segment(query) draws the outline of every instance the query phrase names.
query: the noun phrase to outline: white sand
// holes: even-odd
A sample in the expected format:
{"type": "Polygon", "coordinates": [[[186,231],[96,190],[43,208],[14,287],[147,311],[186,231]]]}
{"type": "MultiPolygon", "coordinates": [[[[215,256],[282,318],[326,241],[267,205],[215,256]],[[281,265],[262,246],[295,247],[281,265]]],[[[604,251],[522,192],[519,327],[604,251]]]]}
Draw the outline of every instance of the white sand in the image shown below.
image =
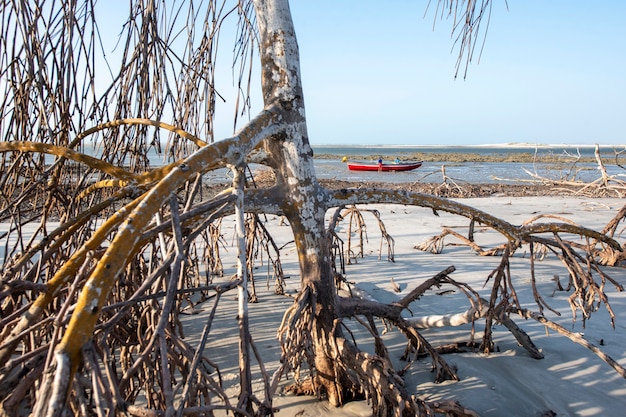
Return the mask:
{"type": "MultiPolygon", "coordinates": [[[[560,416],[626,416],[626,380],[590,351],[533,321],[514,318],[517,324],[527,332],[546,357],[541,360],[532,359],[504,327],[495,326],[494,341],[499,351],[486,356],[480,353],[461,353],[445,355],[446,361],[458,368],[459,382],[434,383],[430,358],[419,359],[410,366],[405,376],[408,390],[426,400],[454,399],[483,416],[541,416],[550,410],[560,416]]],[[[443,226],[453,227],[461,234],[467,233],[468,219],[443,213],[438,218],[429,209],[401,206],[377,205],[387,230],[395,239],[395,263],[386,262],[386,248],[378,260],[381,238],[374,217],[366,213],[369,241],[366,247],[366,256],[347,266],[347,278],[379,301],[391,302],[400,298],[424,280],[451,265],[457,269],[451,278],[470,284],[486,299],[491,288],[482,286],[488,274],[498,265],[500,257],[480,257],[464,246],[448,246],[438,255],[417,251],[412,247],[439,233],[443,226]],[[401,286],[401,293],[393,292],[390,277],[401,286]]],[[[580,318],[574,323],[566,299],[572,293],[558,292],[552,295],[555,286],[552,277],[557,273],[564,283],[567,273],[559,260],[552,256],[536,264],[538,285],[547,302],[562,313],[561,318],[546,312],[549,318],[571,330],[581,333],[626,368],[626,294],[616,292],[612,286],[606,289],[617,317],[616,328],[612,329],[604,306],[594,314],[583,330],[580,318]]],[[[539,213],[560,215],[600,231],[624,204],[624,200],[547,197],[499,198],[459,200],[518,225],[539,213]]],[[[280,350],[276,337],[276,331],[285,310],[292,302],[290,297],[272,295],[273,282],[266,286],[266,264],[256,270],[259,302],[249,306],[252,335],[269,373],[277,369],[280,350]]],[[[206,356],[219,365],[223,381],[232,397],[237,396],[237,305],[234,291],[224,295],[209,337],[206,356]]],[[[364,402],[350,403],[340,409],[330,408],[326,402],[309,397],[296,397],[280,394],[273,403],[281,409],[277,416],[371,416],[370,407],[364,402]]],[[[279,225],[279,218],[268,216],[267,226],[273,233],[279,246],[288,244],[281,254],[285,273],[291,276],[287,281],[287,291],[293,295],[299,288],[298,267],[289,227],[279,225]]],[[[432,291],[410,306],[415,316],[460,312],[468,307],[465,297],[456,292],[438,296],[432,291]]],[[[525,305],[536,310],[530,290],[528,257],[522,257],[526,251],[523,247],[514,256],[512,272],[518,294],[525,305]]],[[[469,340],[470,325],[460,327],[431,329],[421,331],[433,345],[469,340]]],[[[199,307],[200,313],[183,317],[188,342],[195,346],[213,303],[209,301],[199,307]]],[[[407,341],[395,329],[384,336],[397,370],[407,364],[400,359],[407,341]]],[[[480,245],[491,246],[504,242],[497,234],[477,226],[476,239],[480,245]]],[[[619,268],[605,268],[612,277],[626,286],[626,270],[619,268]]],[[[360,348],[371,351],[369,339],[362,329],[354,332],[360,348]]],[[[225,261],[226,277],[234,271],[234,260],[225,261]]],[[[476,340],[480,340],[484,322],[480,320],[476,326],[476,340]]],[[[261,383],[258,367],[254,361],[255,388],[261,383]]],[[[232,247],[225,255],[232,258],[236,252],[232,247]]],[[[216,283],[227,278],[215,278],[216,283]]]]}
{"type": "MultiPolygon", "coordinates": [[[[514,318],[517,324],[527,332],[546,357],[541,360],[532,359],[503,326],[494,326],[494,341],[499,351],[487,356],[481,353],[460,353],[445,355],[445,360],[458,368],[459,382],[434,383],[430,358],[420,359],[411,365],[404,378],[410,392],[429,400],[454,399],[483,416],[540,416],[551,410],[559,416],[620,416],[626,413],[626,380],[590,351],[534,321],[514,318]]],[[[364,258],[347,267],[347,278],[379,301],[390,302],[399,299],[422,281],[451,265],[457,269],[451,278],[470,284],[487,299],[491,287],[481,287],[489,273],[498,265],[500,258],[479,256],[464,246],[447,246],[441,254],[436,255],[415,250],[413,246],[440,232],[443,226],[453,227],[462,234],[467,234],[467,219],[443,213],[437,218],[429,209],[401,206],[379,205],[374,207],[380,211],[387,230],[395,239],[395,263],[387,262],[385,248],[379,261],[380,234],[374,217],[366,213],[369,240],[364,258]],[[393,292],[390,277],[401,286],[401,293],[393,292]]],[[[626,296],[609,287],[607,293],[618,318],[613,330],[604,307],[594,314],[583,330],[580,317],[574,322],[566,299],[572,292],[558,292],[551,296],[555,287],[553,275],[558,273],[564,283],[568,274],[558,259],[552,256],[536,264],[538,286],[547,302],[562,313],[561,318],[547,312],[547,316],[572,331],[583,333],[587,339],[626,367],[626,296]]],[[[549,197],[499,198],[459,200],[518,225],[540,213],[562,216],[599,231],[624,204],[623,200],[549,197]]],[[[280,351],[274,335],[284,311],[291,303],[291,298],[272,295],[266,288],[264,270],[260,268],[257,280],[260,302],[250,306],[253,337],[270,373],[277,368],[280,351]]],[[[211,333],[208,355],[219,363],[226,382],[236,383],[237,367],[234,339],[236,307],[233,293],[226,296],[219,315],[222,321],[211,333]]],[[[280,395],[273,403],[281,409],[278,416],[371,416],[369,406],[364,402],[351,403],[340,409],[330,408],[326,402],[307,397],[280,395]]],[[[439,296],[432,291],[410,306],[415,316],[460,312],[468,307],[465,297],[457,292],[439,296]]],[[[529,260],[523,247],[515,255],[512,272],[517,291],[524,305],[536,310],[530,289],[529,260]]],[[[421,331],[433,345],[469,340],[470,324],[461,327],[431,329],[421,331]]],[[[396,329],[384,336],[398,370],[407,364],[399,359],[405,348],[405,338],[396,329]]],[[[282,255],[286,273],[291,275],[288,284],[289,293],[295,293],[299,287],[298,270],[292,245],[282,255]]],[[[289,227],[278,225],[279,219],[269,216],[267,226],[275,235],[280,246],[291,239],[289,227]]],[[[477,226],[476,241],[488,247],[505,242],[497,235],[477,226]]],[[[626,286],[626,272],[619,268],[606,268],[612,277],[626,286]]],[[[362,350],[371,350],[369,340],[362,330],[354,333],[362,350]]],[[[476,324],[476,341],[481,339],[484,320],[476,324]]],[[[201,315],[188,318],[201,325],[201,315]]],[[[260,382],[259,372],[255,372],[255,381],[260,382]]],[[[231,392],[235,396],[238,388],[233,385],[231,392]]]]}

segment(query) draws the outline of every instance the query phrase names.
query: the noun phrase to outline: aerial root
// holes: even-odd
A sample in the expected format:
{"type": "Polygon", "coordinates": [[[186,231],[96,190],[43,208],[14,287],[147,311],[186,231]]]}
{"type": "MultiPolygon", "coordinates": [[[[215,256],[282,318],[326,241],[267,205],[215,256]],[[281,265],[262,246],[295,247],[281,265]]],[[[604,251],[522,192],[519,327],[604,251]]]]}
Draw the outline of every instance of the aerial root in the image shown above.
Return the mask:
{"type": "Polygon", "coordinates": [[[473,241],[473,240],[458,233],[448,228],[444,228],[441,234],[432,237],[425,242],[415,245],[414,248],[425,252],[429,252],[435,254],[441,254],[445,245],[444,241],[446,236],[454,236],[469,247],[482,256],[496,256],[502,254],[505,245],[500,245],[494,248],[488,249],[484,249],[473,241]]]}
{"type": "Polygon", "coordinates": [[[425,403],[435,412],[445,414],[446,416],[465,417],[479,417],[479,414],[462,406],[458,402],[454,401],[438,401],[434,402],[429,402],[425,403]]]}
{"type": "Polygon", "coordinates": [[[543,324],[547,327],[565,336],[574,342],[590,350],[605,362],[615,369],[615,370],[622,378],[626,378],[626,369],[621,366],[618,362],[608,355],[595,345],[587,340],[581,334],[567,330],[562,326],[546,318],[542,315],[531,311],[527,309],[516,309],[515,312],[526,318],[531,318],[543,324]]]}

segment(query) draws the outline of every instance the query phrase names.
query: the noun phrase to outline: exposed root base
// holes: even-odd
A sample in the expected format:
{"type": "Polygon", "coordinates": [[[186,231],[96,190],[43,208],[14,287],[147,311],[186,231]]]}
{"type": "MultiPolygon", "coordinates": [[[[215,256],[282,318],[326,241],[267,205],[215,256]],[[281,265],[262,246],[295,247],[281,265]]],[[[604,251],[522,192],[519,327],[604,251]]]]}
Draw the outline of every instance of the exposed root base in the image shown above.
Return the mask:
{"type": "MultiPolygon", "coordinates": [[[[316,386],[312,378],[307,378],[301,382],[292,384],[285,387],[283,391],[284,393],[298,396],[315,396],[321,399],[326,398],[326,392],[323,390],[316,390],[316,386]]],[[[366,399],[365,395],[361,392],[351,389],[345,389],[341,397],[347,401],[345,402],[362,400],[366,399]]]]}

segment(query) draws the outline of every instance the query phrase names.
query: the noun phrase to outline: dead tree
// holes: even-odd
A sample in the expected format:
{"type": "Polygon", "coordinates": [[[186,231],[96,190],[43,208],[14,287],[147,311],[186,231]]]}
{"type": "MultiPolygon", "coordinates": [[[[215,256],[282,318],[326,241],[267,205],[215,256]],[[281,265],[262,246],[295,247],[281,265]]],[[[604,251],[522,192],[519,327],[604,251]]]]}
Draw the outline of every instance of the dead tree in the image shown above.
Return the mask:
{"type": "MultiPolygon", "coordinates": [[[[402,313],[429,288],[445,282],[465,290],[478,313],[486,310],[487,320],[499,318],[509,307],[495,302],[506,298],[506,256],[494,276],[492,296],[486,303],[448,276],[454,268],[447,268],[394,305],[338,296],[333,241],[325,224],[327,210],[352,204],[391,203],[414,205],[459,214],[498,230],[507,242],[507,254],[539,232],[538,226],[518,227],[462,204],[430,195],[378,189],[327,190],[317,181],[307,131],[297,43],[287,0],[256,0],[238,3],[231,12],[239,12],[243,33],[258,41],[264,109],[231,137],[214,142],[209,128],[204,141],[186,116],[197,115],[197,82],[212,89],[212,44],[201,44],[190,58],[174,107],[183,106],[172,125],[149,119],[150,114],[163,115],[163,103],[172,100],[166,68],[158,67],[155,96],[149,94],[151,78],[144,71],[161,62],[174,62],[160,39],[152,39],[158,23],[157,2],[134,4],[135,18],[141,17],[142,39],[149,39],[134,52],[125,50],[130,61],[120,69],[122,83],[103,102],[88,109],[104,123],[88,128],[83,111],[77,132],[65,117],[75,97],[89,96],[91,90],[67,92],[48,84],[31,84],[30,70],[38,67],[39,49],[28,56],[32,64],[10,82],[10,99],[2,104],[16,112],[0,146],[3,157],[1,218],[10,224],[3,267],[1,297],[0,392],[3,414],[19,415],[19,406],[43,416],[59,416],[70,410],[82,414],[127,412],[134,415],[212,413],[217,407],[243,415],[272,415],[272,400],[282,376],[289,371],[297,377],[293,391],[324,395],[334,407],[361,396],[370,399],[375,415],[427,415],[435,411],[460,416],[476,415],[453,402],[430,403],[417,399],[403,384],[378,335],[373,318],[382,318],[401,330],[413,346],[422,346],[432,357],[437,379],[456,378],[454,371],[402,313]],[[257,352],[248,330],[248,255],[245,213],[283,215],[290,225],[298,255],[301,289],[278,330],[282,349],[281,365],[271,375],[264,371],[263,393],[252,391],[250,364],[257,352]],[[201,341],[194,347],[184,343],[179,322],[185,293],[194,292],[213,300],[212,315],[220,308],[222,293],[238,289],[239,394],[235,404],[221,387],[219,370],[203,353],[211,321],[206,324],[201,341]],[[202,283],[194,263],[202,256],[195,250],[196,238],[203,236],[216,255],[220,237],[206,231],[210,224],[229,214],[236,215],[237,272],[229,284],[202,283]],[[172,162],[156,169],[148,169],[148,126],[172,132],[172,162]],[[376,342],[376,354],[363,353],[346,333],[341,320],[361,316],[376,342]],[[275,182],[264,189],[246,186],[245,169],[251,162],[271,168],[275,182]],[[230,184],[209,192],[203,188],[202,175],[225,166],[234,174],[230,184]],[[100,159],[79,151],[89,135],[103,135],[106,151],[100,159]],[[40,99],[60,123],[41,126],[44,115],[31,105],[40,99]],[[107,123],[104,110],[112,96],[118,104],[114,120],[107,123]],[[129,97],[137,97],[137,118],[127,118],[129,97]],[[32,155],[55,155],[53,163],[32,155]],[[23,228],[33,222],[38,225],[32,234],[23,228]],[[137,404],[141,390],[147,404],[137,404]],[[34,130],[33,141],[23,140],[34,130]]],[[[60,39],[48,33],[31,44],[47,45],[43,55],[68,52],[60,39]]],[[[64,1],[58,13],[74,34],[77,12],[64,1]]],[[[224,12],[211,3],[206,23],[213,37],[224,12]]],[[[589,237],[618,253],[622,247],[608,235],[584,231],[589,237]]],[[[583,272],[579,283],[583,297],[593,285],[583,272]]],[[[474,17],[475,2],[466,2],[467,22],[480,22],[474,17]]],[[[475,35],[470,24],[462,29],[471,42],[475,35]]],[[[63,67],[59,73],[77,75],[76,67],[63,67]]],[[[443,2],[447,8],[464,7],[464,2],[443,2]]],[[[90,43],[82,43],[78,55],[91,51],[90,43]]],[[[1,62],[16,65],[23,61],[2,57],[1,62]]],[[[37,24],[25,32],[39,36],[37,24]]],[[[53,67],[71,62],[60,57],[53,67]]],[[[213,90],[206,111],[212,112],[213,90]]],[[[251,45],[243,41],[239,45],[245,52],[251,45]]],[[[572,268],[581,263],[572,254],[572,268]]],[[[5,33],[21,32],[2,26],[5,33]]],[[[65,83],[64,76],[49,78],[65,83]]],[[[482,344],[489,350],[488,334],[482,344]]]]}

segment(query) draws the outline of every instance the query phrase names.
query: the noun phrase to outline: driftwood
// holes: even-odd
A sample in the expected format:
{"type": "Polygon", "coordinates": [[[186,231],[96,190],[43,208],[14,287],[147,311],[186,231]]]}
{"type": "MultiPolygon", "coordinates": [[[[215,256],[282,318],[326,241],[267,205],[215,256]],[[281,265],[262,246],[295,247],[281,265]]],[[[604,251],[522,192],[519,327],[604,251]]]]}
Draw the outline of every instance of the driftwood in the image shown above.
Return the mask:
{"type": "Polygon", "coordinates": [[[626,378],[626,369],[595,345],[584,338],[581,334],[569,331],[562,326],[546,318],[542,315],[525,309],[516,309],[514,312],[525,318],[531,318],[543,324],[548,328],[553,330],[565,336],[574,342],[590,350],[615,370],[618,374],[624,378],[626,378]]]}
{"type": "MultiPolygon", "coordinates": [[[[600,154],[599,145],[596,144],[594,154],[595,159],[600,177],[592,181],[583,181],[576,178],[576,174],[579,169],[576,164],[580,158],[580,154],[570,165],[567,174],[559,178],[549,178],[525,168],[523,169],[531,179],[507,179],[494,177],[494,180],[545,185],[550,187],[555,191],[565,195],[576,195],[592,197],[616,197],[621,198],[626,195],[626,181],[622,179],[623,175],[609,175],[606,169],[605,163],[600,154]]],[[[614,153],[615,165],[624,168],[620,163],[620,158],[623,157],[624,151],[619,151],[615,148],[614,153]]]]}
{"type": "Polygon", "coordinates": [[[415,246],[416,249],[440,253],[444,246],[443,240],[447,236],[454,236],[482,256],[491,256],[501,252],[502,260],[500,265],[487,279],[494,279],[489,309],[491,313],[487,315],[487,329],[484,343],[485,349],[490,350],[490,338],[489,331],[496,307],[495,299],[499,296],[503,297],[499,309],[507,311],[509,303],[520,308],[508,268],[508,259],[521,246],[527,244],[529,252],[531,284],[535,300],[541,315],[545,307],[557,314],[561,314],[550,307],[538,291],[535,284],[535,262],[550,253],[559,258],[569,272],[569,285],[573,286],[574,290],[569,299],[571,309],[574,319],[578,311],[582,313],[583,324],[595,308],[596,303],[604,304],[613,321],[615,316],[609,301],[604,291],[605,283],[611,283],[617,291],[624,291],[623,286],[604,272],[599,266],[607,264],[607,260],[612,260],[614,265],[621,263],[624,255],[620,244],[605,234],[606,230],[614,230],[614,226],[623,219],[624,211],[622,208],[618,218],[614,218],[605,228],[605,232],[600,233],[570,222],[560,216],[539,215],[525,222],[517,228],[513,242],[491,250],[484,250],[475,241],[471,241],[460,234],[447,228],[439,235],[421,244],[415,246]],[[571,234],[584,237],[588,240],[584,245],[561,238],[561,234],[571,234]],[[539,223],[535,221],[549,217],[563,222],[557,223],[539,223]],[[544,233],[551,233],[553,238],[541,237],[544,233]]]}

